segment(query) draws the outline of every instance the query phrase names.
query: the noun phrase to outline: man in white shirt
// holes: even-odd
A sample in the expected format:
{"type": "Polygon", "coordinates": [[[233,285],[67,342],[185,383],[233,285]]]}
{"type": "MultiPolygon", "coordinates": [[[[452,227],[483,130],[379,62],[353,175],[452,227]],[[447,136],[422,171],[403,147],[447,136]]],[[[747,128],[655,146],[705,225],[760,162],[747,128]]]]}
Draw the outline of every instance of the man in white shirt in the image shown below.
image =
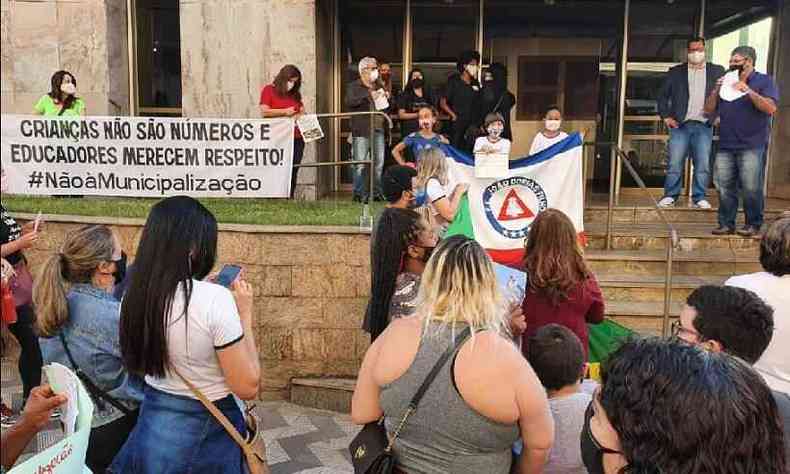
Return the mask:
{"type": "Polygon", "coordinates": [[[560,109],[555,106],[551,106],[546,111],[544,115],[544,127],[534,138],[530,149],[529,154],[532,155],[544,150],[568,137],[568,134],[561,130],[562,117],[560,109]]]}
{"type": "Polygon", "coordinates": [[[770,225],[762,238],[760,248],[760,262],[765,271],[732,277],[726,281],[726,285],[740,287],[754,292],[774,309],[774,334],[769,346],[754,366],[761,374],[772,389],[790,394],[790,216],[785,215],[770,225]]]}

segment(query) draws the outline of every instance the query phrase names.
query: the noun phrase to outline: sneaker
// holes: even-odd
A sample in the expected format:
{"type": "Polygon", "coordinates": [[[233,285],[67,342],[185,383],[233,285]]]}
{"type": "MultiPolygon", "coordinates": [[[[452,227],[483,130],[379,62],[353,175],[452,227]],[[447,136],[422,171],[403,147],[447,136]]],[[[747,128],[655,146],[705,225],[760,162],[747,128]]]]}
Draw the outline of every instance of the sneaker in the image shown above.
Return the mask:
{"type": "Polygon", "coordinates": [[[673,207],[675,204],[675,198],[668,196],[666,196],[661,199],[658,203],[658,207],[661,208],[666,208],[673,207]]]}
{"type": "Polygon", "coordinates": [[[703,199],[694,203],[693,207],[699,209],[711,209],[712,207],[710,203],[707,200],[703,199]]]}
{"type": "Polygon", "coordinates": [[[713,236],[714,235],[731,235],[735,233],[734,229],[728,227],[720,226],[712,231],[713,236]]]}
{"type": "Polygon", "coordinates": [[[747,225],[737,231],[737,234],[744,237],[753,237],[759,235],[760,231],[760,229],[754,226],[747,225]]]}
{"type": "Polygon", "coordinates": [[[19,416],[12,411],[8,406],[3,403],[0,403],[0,425],[4,428],[8,428],[14,425],[19,417],[19,416]]]}

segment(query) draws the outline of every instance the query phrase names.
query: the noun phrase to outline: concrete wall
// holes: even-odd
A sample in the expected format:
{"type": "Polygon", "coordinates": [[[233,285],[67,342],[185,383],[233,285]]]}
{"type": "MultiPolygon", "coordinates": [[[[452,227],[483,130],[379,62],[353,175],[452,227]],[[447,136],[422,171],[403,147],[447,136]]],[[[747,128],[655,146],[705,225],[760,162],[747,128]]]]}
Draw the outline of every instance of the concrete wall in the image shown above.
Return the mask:
{"type": "Polygon", "coordinates": [[[781,10],[780,23],[780,37],[776,47],[779,52],[775,66],[775,75],[780,93],[780,105],[773,126],[771,149],[771,163],[768,173],[768,196],[790,199],[790,83],[790,54],[786,53],[790,50],[790,1],[785,0],[781,10]]]}
{"type": "MultiPolygon", "coordinates": [[[[362,358],[369,344],[369,336],[360,329],[369,290],[369,236],[349,228],[275,227],[240,225],[220,225],[217,268],[228,262],[243,265],[245,278],[253,285],[255,293],[254,307],[256,340],[260,355],[262,374],[261,399],[283,399],[288,397],[290,380],[295,377],[326,376],[355,376],[362,358]]],[[[46,230],[35,250],[25,252],[34,269],[61,244],[66,233],[88,222],[112,224],[132,262],[144,221],[131,219],[91,218],[71,218],[52,215],[47,221],[46,230]]]]}
{"type": "Polygon", "coordinates": [[[89,113],[95,115],[128,115],[128,67],[126,15],[126,0],[74,0],[68,1],[46,0],[34,1],[0,0],[0,48],[2,52],[0,96],[2,113],[30,113],[36,101],[50,89],[50,77],[56,70],[63,69],[73,72],[78,84],[78,95],[84,99],[89,113]]]}
{"type": "MultiPolygon", "coordinates": [[[[182,69],[182,113],[188,117],[218,117],[255,118],[260,117],[258,102],[261,88],[272,81],[283,65],[294,64],[301,70],[303,76],[301,92],[307,112],[316,111],[316,25],[314,0],[180,0],[181,53],[182,69]]],[[[314,169],[302,169],[299,176],[298,196],[314,198],[316,194],[316,173],[314,169]]],[[[314,162],[316,157],[314,145],[308,145],[303,162],[314,162]]]]}

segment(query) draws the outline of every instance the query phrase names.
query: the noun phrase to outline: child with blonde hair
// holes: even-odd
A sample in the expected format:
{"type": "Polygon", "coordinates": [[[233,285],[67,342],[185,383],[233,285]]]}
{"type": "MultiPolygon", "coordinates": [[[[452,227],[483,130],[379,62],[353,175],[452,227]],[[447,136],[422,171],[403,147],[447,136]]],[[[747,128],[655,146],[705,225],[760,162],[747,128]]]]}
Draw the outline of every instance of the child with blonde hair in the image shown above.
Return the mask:
{"type": "Polygon", "coordinates": [[[418,201],[429,208],[433,217],[434,230],[438,235],[442,236],[454,218],[464,194],[468,189],[469,185],[465,183],[457,184],[449,193],[449,173],[447,159],[443,152],[438,148],[431,148],[421,152],[418,159],[416,185],[419,190],[418,201]]]}

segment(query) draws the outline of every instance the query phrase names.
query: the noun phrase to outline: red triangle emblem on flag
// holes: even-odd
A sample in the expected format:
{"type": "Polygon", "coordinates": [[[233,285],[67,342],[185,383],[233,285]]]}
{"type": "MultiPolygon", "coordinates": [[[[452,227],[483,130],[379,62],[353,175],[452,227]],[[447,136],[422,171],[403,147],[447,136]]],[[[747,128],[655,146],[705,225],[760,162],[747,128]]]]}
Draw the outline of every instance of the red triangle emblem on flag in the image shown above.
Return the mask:
{"type": "Polygon", "coordinates": [[[517,194],[515,189],[511,189],[508,193],[503,202],[498,218],[499,221],[506,221],[533,218],[536,215],[527,207],[517,194]]]}

